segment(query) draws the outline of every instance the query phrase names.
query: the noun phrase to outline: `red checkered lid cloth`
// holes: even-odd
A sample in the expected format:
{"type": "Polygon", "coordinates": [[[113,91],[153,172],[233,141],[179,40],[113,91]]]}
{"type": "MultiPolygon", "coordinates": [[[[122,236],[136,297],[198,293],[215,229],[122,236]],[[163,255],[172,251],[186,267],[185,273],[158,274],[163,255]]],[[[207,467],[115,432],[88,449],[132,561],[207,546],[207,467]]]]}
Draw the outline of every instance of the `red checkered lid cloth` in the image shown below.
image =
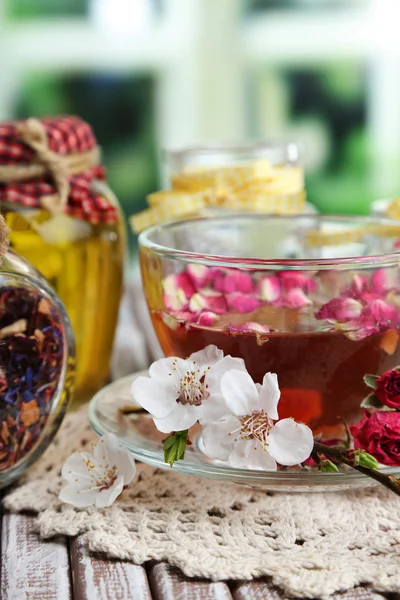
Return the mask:
{"type": "Polygon", "coordinates": [[[113,224],[119,220],[118,206],[111,199],[99,194],[92,184],[94,180],[104,181],[105,175],[104,168],[98,163],[99,155],[97,143],[91,127],[84,121],[75,116],[59,116],[32,120],[43,132],[46,155],[44,161],[35,147],[35,136],[31,145],[21,133],[25,125],[32,121],[12,121],[0,123],[0,202],[12,203],[31,208],[40,208],[47,205],[43,200],[47,197],[57,197],[60,190],[57,179],[54,175],[53,164],[58,163],[58,172],[64,175],[65,204],[60,208],[67,214],[94,224],[101,223],[113,224]],[[13,177],[13,173],[25,171],[25,176],[13,177]],[[33,176],[29,176],[29,169],[32,169],[33,176]],[[34,174],[39,168],[41,175],[34,174]]]}

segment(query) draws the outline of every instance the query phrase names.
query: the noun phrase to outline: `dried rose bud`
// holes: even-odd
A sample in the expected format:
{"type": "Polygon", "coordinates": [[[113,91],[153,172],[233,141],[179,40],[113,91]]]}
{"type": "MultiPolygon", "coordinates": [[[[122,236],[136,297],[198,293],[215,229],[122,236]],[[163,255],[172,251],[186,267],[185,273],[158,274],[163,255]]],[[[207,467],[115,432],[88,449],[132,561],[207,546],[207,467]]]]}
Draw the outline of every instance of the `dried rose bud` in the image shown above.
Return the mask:
{"type": "Polygon", "coordinates": [[[333,298],[321,307],[319,311],[315,315],[317,319],[327,319],[333,321],[347,321],[359,317],[362,312],[362,304],[355,299],[343,297],[345,298],[333,298]]]}
{"type": "Polygon", "coordinates": [[[372,292],[380,294],[384,294],[395,287],[397,282],[397,274],[392,270],[387,269],[383,268],[379,268],[372,274],[370,282],[372,292]]]}
{"type": "Polygon", "coordinates": [[[365,412],[363,420],[357,425],[350,426],[350,432],[354,439],[354,444],[355,448],[364,450],[373,456],[379,463],[389,466],[400,466],[400,413],[388,411],[377,411],[372,413],[365,412]]]}
{"type": "Polygon", "coordinates": [[[214,295],[206,296],[201,293],[195,293],[191,298],[189,304],[189,309],[193,312],[211,311],[217,314],[224,314],[227,310],[227,306],[225,298],[222,294],[218,295],[219,296],[214,295]]]}
{"type": "Polygon", "coordinates": [[[380,299],[378,299],[373,301],[370,305],[370,311],[372,315],[377,322],[381,324],[386,324],[389,322],[394,325],[399,323],[399,313],[397,308],[393,306],[388,304],[380,299]]]}
{"type": "Polygon", "coordinates": [[[386,372],[377,379],[375,383],[376,385],[375,394],[383,405],[387,406],[394,409],[400,409],[400,370],[395,369],[386,372]]]}
{"type": "Polygon", "coordinates": [[[239,292],[244,294],[251,293],[254,289],[254,285],[251,277],[246,273],[244,273],[239,270],[233,270],[233,269],[226,272],[225,274],[219,273],[214,280],[214,288],[222,293],[229,294],[236,292],[239,292]]]}
{"type": "Polygon", "coordinates": [[[298,288],[294,288],[287,292],[283,301],[283,306],[290,308],[302,308],[308,305],[312,305],[312,302],[307,296],[302,289],[298,288]]]}
{"type": "Polygon", "coordinates": [[[215,313],[210,311],[206,311],[201,313],[197,321],[197,325],[207,326],[205,327],[214,325],[217,320],[218,320],[218,315],[215,313]]]}
{"type": "Polygon", "coordinates": [[[280,282],[277,276],[266,276],[259,280],[257,287],[257,295],[259,299],[265,302],[274,302],[280,297],[281,291],[281,287],[280,282]]]}
{"type": "Polygon", "coordinates": [[[163,288],[166,295],[173,296],[176,294],[177,290],[180,290],[184,293],[185,297],[189,299],[196,291],[192,282],[188,274],[186,273],[180,273],[178,274],[171,274],[165,277],[163,281],[163,288]]]}
{"type": "Polygon", "coordinates": [[[306,293],[310,293],[315,292],[317,285],[315,279],[303,273],[294,271],[282,271],[279,275],[281,281],[282,287],[287,293],[291,290],[299,288],[306,293]]]}
{"type": "Polygon", "coordinates": [[[240,293],[241,292],[235,292],[226,296],[229,309],[233,310],[240,313],[249,313],[258,308],[261,304],[253,295],[240,293]]]}
{"type": "Polygon", "coordinates": [[[183,290],[179,288],[169,294],[164,294],[163,299],[164,305],[167,309],[175,312],[185,310],[188,306],[188,300],[183,290]]]}
{"type": "Polygon", "coordinates": [[[210,281],[212,277],[212,273],[210,268],[204,265],[200,264],[189,264],[186,269],[186,272],[189,277],[192,284],[196,291],[198,291],[206,286],[210,281]]]}

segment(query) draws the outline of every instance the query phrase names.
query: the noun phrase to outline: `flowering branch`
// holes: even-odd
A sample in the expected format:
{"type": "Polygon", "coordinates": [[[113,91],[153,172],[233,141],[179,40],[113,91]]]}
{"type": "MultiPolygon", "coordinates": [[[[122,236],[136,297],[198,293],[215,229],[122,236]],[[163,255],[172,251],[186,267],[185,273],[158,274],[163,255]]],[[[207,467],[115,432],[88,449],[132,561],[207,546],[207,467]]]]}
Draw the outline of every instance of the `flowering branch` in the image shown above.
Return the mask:
{"type": "Polygon", "coordinates": [[[377,461],[369,454],[362,450],[349,450],[336,446],[328,446],[314,440],[314,445],[313,454],[320,455],[324,455],[331,462],[335,465],[344,464],[374,479],[398,495],[400,495],[400,480],[393,476],[388,476],[375,469],[378,465],[377,461]],[[365,466],[369,464],[371,466],[365,466]]]}

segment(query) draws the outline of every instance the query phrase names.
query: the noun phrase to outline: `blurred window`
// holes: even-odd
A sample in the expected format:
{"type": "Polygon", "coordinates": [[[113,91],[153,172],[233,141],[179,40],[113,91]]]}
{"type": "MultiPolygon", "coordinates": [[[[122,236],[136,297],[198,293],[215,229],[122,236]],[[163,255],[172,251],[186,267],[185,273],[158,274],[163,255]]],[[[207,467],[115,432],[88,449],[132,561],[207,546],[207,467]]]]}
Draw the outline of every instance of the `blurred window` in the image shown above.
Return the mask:
{"type": "Polygon", "coordinates": [[[6,4],[6,16],[11,19],[42,18],[50,18],[76,17],[87,16],[88,10],[89,0],[5,0],[6,4]]]}

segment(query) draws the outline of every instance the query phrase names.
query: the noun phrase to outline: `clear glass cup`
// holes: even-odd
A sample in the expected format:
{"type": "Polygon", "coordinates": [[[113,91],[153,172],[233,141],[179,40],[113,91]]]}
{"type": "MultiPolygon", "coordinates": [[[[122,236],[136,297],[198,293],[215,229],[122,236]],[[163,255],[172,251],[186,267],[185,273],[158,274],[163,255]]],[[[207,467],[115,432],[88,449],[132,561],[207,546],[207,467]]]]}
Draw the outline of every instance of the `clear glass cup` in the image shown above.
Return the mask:
{"type": "Polygon", "coordinates": [[[284,165],[298,166],[300,162],[300,147],[294,142],[275,142],[259,141],[255,142],[199,145],[167,150],[164,155],[170,177],[174,174],[182,173],[193,168],[205,168],[228,167],[234,165],[243,165],[261,159],[267,160],[273,166],[284,165]]]}
{"type": "Polygon", "coordinates": [[[0,487],[7,485],[16,478],[44,452],[57,430],[65,413],[73,390],[75,375],[75,346],[71,326],[63,305],[46,281],[32,266],[13,251],[8,251],[0,267],[0,487]]]}
{"type": "Polygon", "coordinates": [[[400,364],[400,301],[399,254],[400,222],[382,219],[306,215],[282,217],[259,214],[244,214],[194,219],[152,227],[139,236],[141,270],[145,294],[157,336],[166,355],[184,357],[213,343],[227,354],[243,358],[253,379],[260,383],[266,372],[276,372],[281,390],[280,417],[292,417],[307,424],[326,438],[333,439],[343,433],[342,418],[349,424],[359,421],[362,415],[361,402],[368,392],[362,377],[367,373],[380,374],[400,364]]]}

